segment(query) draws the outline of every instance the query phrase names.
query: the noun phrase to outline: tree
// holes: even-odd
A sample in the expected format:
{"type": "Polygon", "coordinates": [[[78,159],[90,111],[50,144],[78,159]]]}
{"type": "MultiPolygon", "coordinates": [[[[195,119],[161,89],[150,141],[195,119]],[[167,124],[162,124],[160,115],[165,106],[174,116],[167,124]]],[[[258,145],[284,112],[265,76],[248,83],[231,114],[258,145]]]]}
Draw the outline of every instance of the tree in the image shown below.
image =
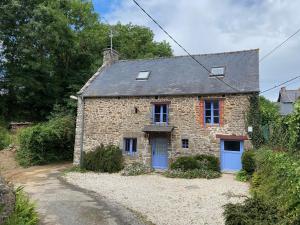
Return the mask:
{"type": "Polygon", "coordinates": [[[259,107],[261,114],[261,123],[264,127],[264,125],[269,125],[275,121],[280,117],[279,108],[279,107],[277,104],[270,101],[264,97],[262,96],[260,96],[259,101],[259,107]]]}
{"type": "MultiPolygon", "coordinates": [[[[71,105],[69,95],[77,92],[80,88],[97,69],[102,63],[102,52],[104,48],[108,47],[109,41],[108,35],[110,27],[100,22],[91,2],[79,0],[59,0],[55,1],[49,0],[2,0],[0,4],[0,38],[3,42],[3,50],[0,54],[0,61],[5,79],[4,85],[8,90],[8,95],[4,97],[0,96],[3,110],[0,110],[4,117],[17,120],[44,120],[49,114],[55,105],[66,106],[71,105]]],[[[160,56],[172,56],[172,51],[169,44],[165,42],[155,42],[153,32],[148,28],[130,24],[126,25],[116,24],[114,28],[118,34],[114,39],[115,49],[121,53],[121,58],[126,59],[144,58],[160,56]]]]}

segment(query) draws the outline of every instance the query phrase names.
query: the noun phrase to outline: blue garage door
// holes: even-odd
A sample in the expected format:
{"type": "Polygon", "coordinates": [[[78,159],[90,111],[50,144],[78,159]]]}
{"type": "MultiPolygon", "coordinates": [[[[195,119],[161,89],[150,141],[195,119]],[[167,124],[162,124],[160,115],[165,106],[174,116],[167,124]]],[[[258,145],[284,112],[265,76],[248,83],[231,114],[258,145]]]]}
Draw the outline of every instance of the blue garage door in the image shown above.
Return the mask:
{"type": "Polygon", "coordinates": [[[221,140],[221,170],[224,171],[237,171],[241,169],[242,169],[241,159],[244,147],[244,142],[242,141],[225,140],[221,140]]]}

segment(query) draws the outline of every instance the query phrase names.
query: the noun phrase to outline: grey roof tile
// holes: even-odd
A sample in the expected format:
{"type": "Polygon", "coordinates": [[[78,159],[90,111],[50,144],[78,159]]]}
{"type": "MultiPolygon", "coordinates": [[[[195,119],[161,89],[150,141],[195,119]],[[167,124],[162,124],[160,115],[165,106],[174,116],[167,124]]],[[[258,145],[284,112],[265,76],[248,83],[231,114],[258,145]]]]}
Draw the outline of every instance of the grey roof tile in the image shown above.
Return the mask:
{"type": "Polygon", "coordinates": [[[164,58],[137,60],[119,61],[104,69],[101,72],[85,90],[82,94],[86,97],[109,96],[142,96],[165,95],[212,94],[254,92],[259,92],[259,73],[258,50],[252,50],[212,54],[198,55],[193,56],[209,69],[220,66],[226,66],[225,75],[222,79],[227,83],[239,90],[238,92],[217,79],[209,76],[208,72],[188,56],[180,56],[168,58],[164,58]],[[151,71],[149,79],[145,81],[135,80],[140,71],[151,71]]]}

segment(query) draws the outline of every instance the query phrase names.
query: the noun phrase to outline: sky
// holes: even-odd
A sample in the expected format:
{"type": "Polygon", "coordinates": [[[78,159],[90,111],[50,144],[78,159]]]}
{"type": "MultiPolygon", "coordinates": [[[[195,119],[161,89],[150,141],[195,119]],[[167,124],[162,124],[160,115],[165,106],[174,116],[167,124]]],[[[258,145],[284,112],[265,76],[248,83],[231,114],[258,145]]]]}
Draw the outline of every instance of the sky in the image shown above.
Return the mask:
{"type": "MultiPolygon", "coordinates": [[[[252,49],[259,49],[260,58],[262,57],[296,31],[300,28],[299,12],[300,8],[300,0],[190,0],[137,0],[168,32],[192,54],[201,54],[234,51],[252,49]]],[[[275,52],[260,63],[260,90],[265,90],[300,74],[300,32],[275,52]]],[[[132,0],[93,0],[95,10],[111,24],[119,22],[125,24],[130,22],[134,24],[150,27],[154,31],[156,41],[166,40],[170,43],[174,51],[174,55],[185,55],[185,53],[174,43],[134,4],[132,0]]],[[[272,100],[277,100],[279,87],[262,95],[272,100]]],[[[300,88],[300,78],[286,85],[287,89],[295,89],[300,88]]]]}

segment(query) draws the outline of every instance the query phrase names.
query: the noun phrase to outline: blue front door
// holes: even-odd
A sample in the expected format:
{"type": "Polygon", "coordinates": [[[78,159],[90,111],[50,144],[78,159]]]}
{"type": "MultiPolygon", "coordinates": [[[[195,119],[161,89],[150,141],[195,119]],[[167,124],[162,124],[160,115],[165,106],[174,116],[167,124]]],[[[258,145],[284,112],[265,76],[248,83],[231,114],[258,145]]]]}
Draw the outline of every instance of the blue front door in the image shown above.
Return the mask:
{"type": "Polygon", "coordinates": [[[152,141],[152,167],[156,169],[167,169],[168,167],[168,140],[165,138],[154,138],[152,141]]]}
{"type": "Polygon", "coordinates": [[[241,159],[244,147],[244,142],[242,141],[225,140],[221,140],[221,170],[224,171],[238,171],[242,169],[242,166],[241,159]]]}

